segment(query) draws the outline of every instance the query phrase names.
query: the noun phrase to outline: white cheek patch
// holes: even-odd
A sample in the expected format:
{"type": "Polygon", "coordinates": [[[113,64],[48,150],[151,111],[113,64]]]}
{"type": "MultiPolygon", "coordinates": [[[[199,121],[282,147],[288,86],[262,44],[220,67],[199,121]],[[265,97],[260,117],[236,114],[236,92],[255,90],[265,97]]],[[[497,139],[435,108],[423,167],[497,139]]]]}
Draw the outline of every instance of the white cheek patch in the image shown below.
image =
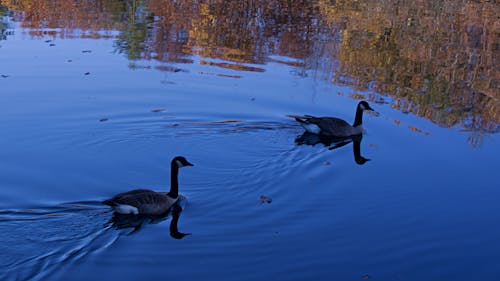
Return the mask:
{"type": "Polygon", "coordinates": [[[366,110],[366,106],[365,108],[364,104],[360,104],[360,106],[362,110],[366,110]]]}
{"type": "Polygon", "coordinates": [[[179,160],[178,160],[176,160],[176,163],[179,168],[184,166],[183,165],[179,160]]]}

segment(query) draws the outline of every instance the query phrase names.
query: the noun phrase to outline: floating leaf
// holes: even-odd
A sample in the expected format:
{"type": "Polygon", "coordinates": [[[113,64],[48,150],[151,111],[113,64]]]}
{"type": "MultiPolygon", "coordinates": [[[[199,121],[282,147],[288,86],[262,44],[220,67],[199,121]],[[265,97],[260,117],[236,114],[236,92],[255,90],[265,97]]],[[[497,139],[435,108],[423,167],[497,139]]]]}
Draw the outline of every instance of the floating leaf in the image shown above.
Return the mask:
{"type": "Polygon", "coordinates": [[[401,121],[399,120],[395,120],[397,119],[393,120],[393,123],[397,124],[395,125],[400,125],[401,121]]]}
{"type": "Polygon", "coordinates": [[[158,113],[166,111],[166,109],[155,109],[151,110],[151,112],[158,113]]]}
{"type": "Polygon", "coordinates": [[[109,120],[108,118],[103,118],[98,121],[102,122],[105,122],[109,120]]]}
{"type": "Polygon", "coordinates": [[[417,127],[410,125],[409,128],[410,130],[418,133],[422,133],[422,130],[418,129],[417,127]]]}
{"type": "Polygon", "coordinates": [[[262,195],[259,197],[259,201],[262,203],[270,203],[272,202],[272,198],[262,195]]]}

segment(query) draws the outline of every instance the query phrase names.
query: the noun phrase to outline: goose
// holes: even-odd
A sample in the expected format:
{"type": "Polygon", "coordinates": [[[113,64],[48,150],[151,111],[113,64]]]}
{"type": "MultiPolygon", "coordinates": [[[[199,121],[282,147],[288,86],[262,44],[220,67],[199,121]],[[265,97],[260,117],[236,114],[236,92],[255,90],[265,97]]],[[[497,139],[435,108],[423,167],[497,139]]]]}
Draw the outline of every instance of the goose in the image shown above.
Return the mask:
{"type": "Polygon", "coordinates": [[[293,118],[301,124],[304,128],[307,131],[314,134],[327,136],[332,137],[347,137],[362,134],[363,128],[362,124],[363,110],[373,110],[366,101],[360,101],[357,106],[355,120],[352,126],[345,121],[341,119],[334,117],[316,117],[308,115],[301,116],[295,115],[287,115],[293,118]]]}
{"type": "Polygon", "coordinates": [[[138,189],[118,194],[111,198],[102,202],[103,204],[111,206],[117,214],[145,215],[161,215],[165,213],[178,201],[179,197],[184,197],[178,194],[178,174],[179,168],[190,166],[195,166],[181,156],[175,156],[171,162],[171,186],[169,192],[158,192],[147,189],[138,189]]]}

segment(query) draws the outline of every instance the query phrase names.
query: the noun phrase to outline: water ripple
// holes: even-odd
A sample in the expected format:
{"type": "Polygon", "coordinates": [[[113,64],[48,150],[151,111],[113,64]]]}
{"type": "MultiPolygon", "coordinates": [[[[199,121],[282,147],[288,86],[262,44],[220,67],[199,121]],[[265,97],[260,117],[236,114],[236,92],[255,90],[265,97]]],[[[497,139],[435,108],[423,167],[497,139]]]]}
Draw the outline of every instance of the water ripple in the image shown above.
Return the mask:
{"type": "Polygon", "coordinates": [[[18,210],[0,210],[0,231],[3,242],[0,246],[0,265],[1,269],[0,280],[42,280],[57,270],[61,270],[61,266],[78,260],[90,254],[96,253],[110,246],[122,235],[132,233],[137,230],[131,231],[125,227],[118,227],[112,223],[112,211],[98,202],[75,202],[52,207],[18,210]]]}

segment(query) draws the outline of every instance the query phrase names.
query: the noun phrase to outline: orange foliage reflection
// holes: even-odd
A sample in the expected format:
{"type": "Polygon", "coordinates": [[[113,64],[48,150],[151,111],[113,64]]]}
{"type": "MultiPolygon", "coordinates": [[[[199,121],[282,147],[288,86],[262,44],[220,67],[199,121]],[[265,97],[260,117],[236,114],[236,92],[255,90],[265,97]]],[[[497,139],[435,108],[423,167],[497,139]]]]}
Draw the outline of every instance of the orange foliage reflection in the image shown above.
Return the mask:
{"type": "MultiPolygon", "coordinates": [[[[264,72],[266,67],[254,66],[269,63],[284,63],[300,69],[297,73],[318,73],[337,84],[348,84],[358,90],[370,90],[378,95],[360,95],[376,102],[383,96],[390,96],[393,101],[390,106],[405,112],[411,112],[446,127],[459,125],[468,130],[479,133],[500,132],[500,55],[500,22],[498,18],[500,7],[493,1],[372,0],[362,1],[338,0],[295,1],[275,0],[232,1],[214,0],[176,0],[92,0],[77,1],[63,0],[2,0],[2,4],[14,13],[15,20],[20,21],[32,36],[39,36],[48,32],[57,37],[96,37],[111,36],[116,38],[116,49],[132,60],[139,59],[156,60],[168,63],[193,63],[192,54],[202,57],[201,63],[242,71],[264,72]],[[276,55],[297,59],[290,63],[269,56],[276,55]],[[221,59],[225,62],[214,62],[210,59],[221,59]]],[[[179,69],[166,66],[158,69],[172,72],[179,69]]]]}

